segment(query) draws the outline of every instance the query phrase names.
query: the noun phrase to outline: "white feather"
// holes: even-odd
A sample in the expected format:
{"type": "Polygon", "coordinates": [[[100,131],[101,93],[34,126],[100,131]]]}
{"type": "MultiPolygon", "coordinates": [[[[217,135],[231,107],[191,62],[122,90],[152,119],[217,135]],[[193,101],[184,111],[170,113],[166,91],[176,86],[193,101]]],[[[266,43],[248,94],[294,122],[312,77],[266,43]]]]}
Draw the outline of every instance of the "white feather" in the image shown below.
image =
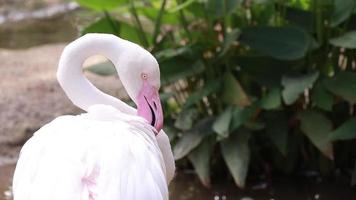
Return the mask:
{"type": "Polygon", "coordinates": [[[123,113],[113,107],[104,105],[90,106],[88,113],[76,116],[61,116],[54,120],[37,131],[31,139],[24,145],[15,171],[13,183],[14,200],[143,200],[168,200],[168,194],[165,162],[151,126],[141,118],[123,113]]]}

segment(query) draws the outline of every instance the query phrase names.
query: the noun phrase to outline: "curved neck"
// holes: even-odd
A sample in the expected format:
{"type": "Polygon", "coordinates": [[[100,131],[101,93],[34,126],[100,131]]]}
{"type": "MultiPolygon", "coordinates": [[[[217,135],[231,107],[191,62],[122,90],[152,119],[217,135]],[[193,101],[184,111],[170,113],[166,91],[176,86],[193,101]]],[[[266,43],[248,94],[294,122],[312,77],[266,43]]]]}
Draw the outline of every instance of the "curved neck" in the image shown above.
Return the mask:
{"type": "Polygon", "coordinates": [[[127,114],[136,115],[136,110],[120,100],[104,93],[94,86],[83,74],[82,66],[85,60],[90,56],[99,54],[104,56],[112,62],[118,68],[117,64],[121,54],[127,46],[131,44],[112,35],[104,34],[88,34],[71,43],[65,48],[61,56],[57,73],[57,78],[59,83],[68,97],[75,105],[88,112],[89,107],[96,104],[101,104],[110,105],[127,114]]]}

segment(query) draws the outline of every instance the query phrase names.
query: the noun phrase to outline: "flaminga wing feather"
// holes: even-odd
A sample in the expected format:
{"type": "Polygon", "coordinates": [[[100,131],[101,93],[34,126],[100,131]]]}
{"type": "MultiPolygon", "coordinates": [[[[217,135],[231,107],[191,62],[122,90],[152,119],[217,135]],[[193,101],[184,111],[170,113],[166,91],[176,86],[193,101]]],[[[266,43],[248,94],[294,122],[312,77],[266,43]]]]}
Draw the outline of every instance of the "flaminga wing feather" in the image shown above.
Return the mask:
{"type": "Polygon", "coordinates": [[[43,127],[24,145],[15,171],[13,183],[14,200],[88,200],[143,200],[164,200],[168,199],[165,164],[160,150],[154,135],[149,126],[139,120],[125,116],[119,116],[111,113],[112,117],[105,120],[99,120],[98,113],[89,113],[78,116],[64,116],[56,119],[43,127]]]}

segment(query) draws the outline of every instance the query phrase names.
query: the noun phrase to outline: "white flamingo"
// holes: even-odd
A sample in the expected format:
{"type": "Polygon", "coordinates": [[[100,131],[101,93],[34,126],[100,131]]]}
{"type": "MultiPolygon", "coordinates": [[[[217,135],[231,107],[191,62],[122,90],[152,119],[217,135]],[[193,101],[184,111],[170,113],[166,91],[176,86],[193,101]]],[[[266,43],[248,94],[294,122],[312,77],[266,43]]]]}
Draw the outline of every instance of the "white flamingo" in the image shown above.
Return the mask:
{"type": "Polygon", "coordinates": [[[173,178],[175,166],[170,144],[167,135],[161,130],[163,123],[163,115],[158,93],[160,82],[159,66],[155,58],[147,51],[135,44],[112,35],[106,34],[88,34],[71,43],[65,48],[60,59],[57,78],[61,86],[71,101],[77,106],[88,112],[77,116],[60,116],[36,132],[33,137],[28,140],[21,151],[14,175],[13,184],[14,200],[153,200],[168,199],[168,184],[173,178]],[[137,111],[120,100],[101,92],[86,79],[82,72],[82,65],[86,58],[95,54],[100,54],[112,61],[128,94],[137,106],[137,111]]]}

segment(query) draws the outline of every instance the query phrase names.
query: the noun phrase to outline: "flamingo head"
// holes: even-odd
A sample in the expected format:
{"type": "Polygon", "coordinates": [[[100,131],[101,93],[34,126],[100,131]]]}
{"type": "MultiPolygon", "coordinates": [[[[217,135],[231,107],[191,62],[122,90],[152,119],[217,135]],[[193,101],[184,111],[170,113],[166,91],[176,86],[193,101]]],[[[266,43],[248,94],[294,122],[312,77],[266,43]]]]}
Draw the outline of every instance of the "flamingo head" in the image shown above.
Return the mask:
{"type": "Polygon", "coordinates": [[[124,71],[119,72],[120,78],[122,82],[125,87],[128,94],[131,98],[137,105],[137,114],[147,120],[147,122],[151,125],[156,129],[156,133],[160,132],[163,126],[163,113],[161,104],[159,96],[160,80],[160,75],[159,66],[157,61],[149,52],[142,48],[137,46],[138,47],[131,51],[126,51],[121,60],[121,65],[125,65],[128,67],[118,68],[124,71]]]}

